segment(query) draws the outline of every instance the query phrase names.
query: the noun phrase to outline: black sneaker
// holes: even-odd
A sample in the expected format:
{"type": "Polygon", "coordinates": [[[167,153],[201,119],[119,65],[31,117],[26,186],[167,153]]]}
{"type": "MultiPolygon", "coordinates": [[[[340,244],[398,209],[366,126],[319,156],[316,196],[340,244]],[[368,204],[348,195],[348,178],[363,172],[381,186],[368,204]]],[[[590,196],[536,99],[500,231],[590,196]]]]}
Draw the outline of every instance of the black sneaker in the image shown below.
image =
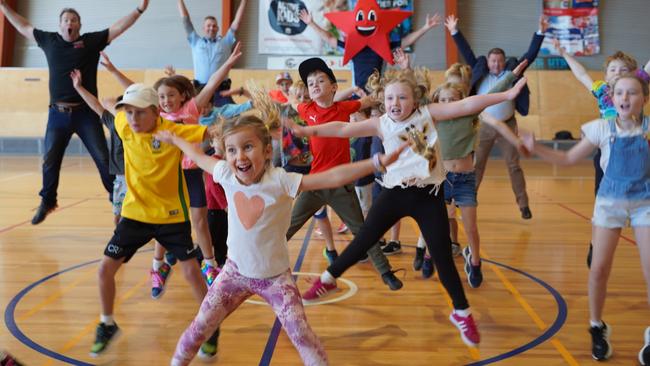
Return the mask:
{"type": "Polygon", "coordinates": [[[587,258],[587,267],[590,268],[591,266],[592,259],[593,253],[593,245],[590,241],[589,248],[587,258]]]}
{"type": "Polygon", "coordinates": [[[422,274],[423,278],[428,278],[432,277],[435,272],[435,268],[432,257],[426,256],[425,257],[422,266],[422,274]]]}
{"type": "Polygon", "coordinates": [[[532,218],[532,213],[529,207],[527,206],[523,208],[520,208],[521,214],[522,219],[523,219],[527,220],[532,218]]]}
{"type": "Polygon", "coordinates": [[[425,250],[425,248],[422,248],[416,247],[416,254],[413,262],[413,266],[414,270],[418,271],[422,268],[424,260],[425,250]]]}
{"type": "Polygon", "coordinates": [[[384,283],[388,285],[391,290],[395,291],[400,289],[404,286],[403,285],[402,281],[395,276],[395,272],[400,271],[399,270],[395,271],[390,271],[383,274],[382,275],[382,279],[384,283]]]}
{"type": "Polygon", "coordinates": [[[41,222],[45,220],[46,216],[48,215],[58,207],[56,203],[52,204],[54,205],[49,205],[41,201],[41,203],[37,209],[31,221],[32,225],[36,225],[41,223],[41,222]]]}
{"type": "Polygon", "coordinates": [[[401,252],[401,243],[399,240],[395,241],[392,240],[387,243],[387,245],[382,248],[382,252],[387,256],[393,255],[401,252]]]}
{"type": "Polygon", "coordinates": [[[97,357],[107,349],[111,341],[115,339],[116,335],[118,335],[120,330],[116,323],[111,325],[107,325],[104,323],[98,323],[96,330],[96,336],[94,344],[91,348],[90,355],[92,357],[97,357]]]}
{"type": "Polygon", "coordinates": [[[217,356],[218,346],[218,339],[220,334],[220,330],[218,327],[216,330],[208,340],[202,344],[200,348],[198,353],[198,357],[205,361],[211,361],[215,360],[217,356]]]}
{"type": "Polygon", "coordinates": [[[639,355],[639,361],[641,365],[646,366],[650,365],[650,327],[647,327],[644,334],[644,347],[640,350],[639,355]]]}
{"type": "Polygon", "coordinates": [[[606,360],[611,357],[612,351],[613,351],[610,342],[609,344],[610,329],[604,321],[602,327],[591,327],[589,331],[591,335],[592,339],[592,356],[595,360],[602,361],[606,360]]]}
{"type": "Polygon", "coordinates": [[[463,249],[462,253],[465,260],[464,270],[467,276],[468,282],[471,288],[477,288],[481,285],[483,278],[481,270],[481,263],[479,260],[479,265],[477,266],[472,265],[471,260],[471,251],[468,246],[463,249]]]}

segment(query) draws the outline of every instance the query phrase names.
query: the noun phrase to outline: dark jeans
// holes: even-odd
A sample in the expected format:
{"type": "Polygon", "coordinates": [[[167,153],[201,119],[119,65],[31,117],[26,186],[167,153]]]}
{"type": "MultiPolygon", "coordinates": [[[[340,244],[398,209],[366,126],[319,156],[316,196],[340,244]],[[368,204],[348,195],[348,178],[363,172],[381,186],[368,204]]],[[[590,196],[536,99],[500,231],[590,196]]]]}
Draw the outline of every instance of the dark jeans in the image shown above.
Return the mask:
{"type": "MultiPolygon", "coordinates": [[[[222,81],[221,83],[217,88],[216,92],[213,94],[212,101],[214,107],[220,107],[227,104],[235,104],[234,100],[229,96],[224,97],[220,95],[220,92],[230,90],[231,86],[231,79],[228,78],[222,81]]],[[[198,82],[199,81],[194,80],[195,87],[200,88],[204,87],[205,85],[198,82]]]]}
{"type": "Polygon", "coordinates": [[[84,105],[71,111],[63,112],[53,107],[49,107],[48,119],[45,137],[45,149],[42,168],[43,180],[43,185],[39,194],[46,205],[53,206],[57,203],[57,190],[59,183],[60,169],[64,154],[73,133],[78,135],[93,159],[99,171],[102,183],[109,194],[112,194],[112,185],[114,177],[109,174],[108,159],[108,147],[102,126],[98,116],[88,107],[84,105]]]}

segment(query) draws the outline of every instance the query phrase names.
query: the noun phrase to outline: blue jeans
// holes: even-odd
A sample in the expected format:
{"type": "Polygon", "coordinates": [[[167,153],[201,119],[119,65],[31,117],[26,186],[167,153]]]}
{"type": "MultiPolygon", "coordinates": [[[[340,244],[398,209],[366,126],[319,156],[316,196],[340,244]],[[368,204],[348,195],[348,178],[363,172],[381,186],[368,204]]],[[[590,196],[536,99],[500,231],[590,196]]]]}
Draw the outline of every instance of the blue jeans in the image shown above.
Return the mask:
{"type": "Polygon", "coordinates": [[[106,139],[98,116],[88,107],[84,105],[71,111],[63,112],[54,107],[49,107],[48,119],[45,137],[45,149],[42,168],[43,180],[42,188],[39,194],[42,198],[43,203],[49,206],[54,206],[57,202],[57,191],[62,160],[73,133],[78,135],[91,155],[99,171],[103,185],[107,192],[112,193],[113,176],[109,175],[108,160],[108,149],[106,139]]]}

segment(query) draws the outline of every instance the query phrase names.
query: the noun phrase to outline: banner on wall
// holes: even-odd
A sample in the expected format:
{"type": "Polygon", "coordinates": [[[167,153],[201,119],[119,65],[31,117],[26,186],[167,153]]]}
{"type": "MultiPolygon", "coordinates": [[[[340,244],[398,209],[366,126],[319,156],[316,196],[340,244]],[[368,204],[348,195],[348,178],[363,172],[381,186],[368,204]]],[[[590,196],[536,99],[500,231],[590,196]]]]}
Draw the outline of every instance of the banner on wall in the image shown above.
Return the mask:
{"type": "MultiPolygon", "coordinates": [[[[258,23],[258,54],[286,55],[343,55],[343,50],[329,45],[310,27],[300,21],[299,12],[305,8],[311,15],[314,22],[324,29],[333,34],[337,39],[341,38],[338,30],[324,17],[325,13],[336,11],[346,11],[355,7],[357,0],[333,0],[329,1],[317,0],[260,0],[258,23]]],[[[391,41],[399,41],[412,31],[412,17],[409,17],[390,33],[391,41]]],[[[396,8],[413,11],[413,0],[376,0],[381,8],[396,8]]]]}
{"type": "Polygon", "coordinates": [[[553,39],[558,39],[561,45],[569,54],[581,56],[594,55],[600,53],[598,14],[598,10],[599,0],[543,0],[543,13],[548,18],[549,26],[541,50],[541,55],[559,55],[553,44],[553,39]]]}

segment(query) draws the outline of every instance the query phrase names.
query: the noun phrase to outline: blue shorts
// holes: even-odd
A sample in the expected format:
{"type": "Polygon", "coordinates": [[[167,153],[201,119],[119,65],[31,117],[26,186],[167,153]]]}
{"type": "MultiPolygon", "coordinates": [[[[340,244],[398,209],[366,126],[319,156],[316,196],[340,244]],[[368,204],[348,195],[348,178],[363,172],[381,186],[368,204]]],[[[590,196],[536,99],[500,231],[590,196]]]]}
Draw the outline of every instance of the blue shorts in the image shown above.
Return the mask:
{"type": "Polygon", "coordinates": [[[444,182],[444,188],[445,200],[447,204],[451,204],[453,199],[453,201],[456,206],[463,207],[475,207],[478,205],[477,201],[476,178],[475,171],[456,173],[451,172],[447,173],[446,179],[444,182]]]}
{"type": "Polygon", "coordinates": [[[190,201],[190,207],[198,208],[207,207],[207,201],[204,183],[203,178],[203,171],[200,169],[188,169],[183,171],[187,185],[190,201]]]}

